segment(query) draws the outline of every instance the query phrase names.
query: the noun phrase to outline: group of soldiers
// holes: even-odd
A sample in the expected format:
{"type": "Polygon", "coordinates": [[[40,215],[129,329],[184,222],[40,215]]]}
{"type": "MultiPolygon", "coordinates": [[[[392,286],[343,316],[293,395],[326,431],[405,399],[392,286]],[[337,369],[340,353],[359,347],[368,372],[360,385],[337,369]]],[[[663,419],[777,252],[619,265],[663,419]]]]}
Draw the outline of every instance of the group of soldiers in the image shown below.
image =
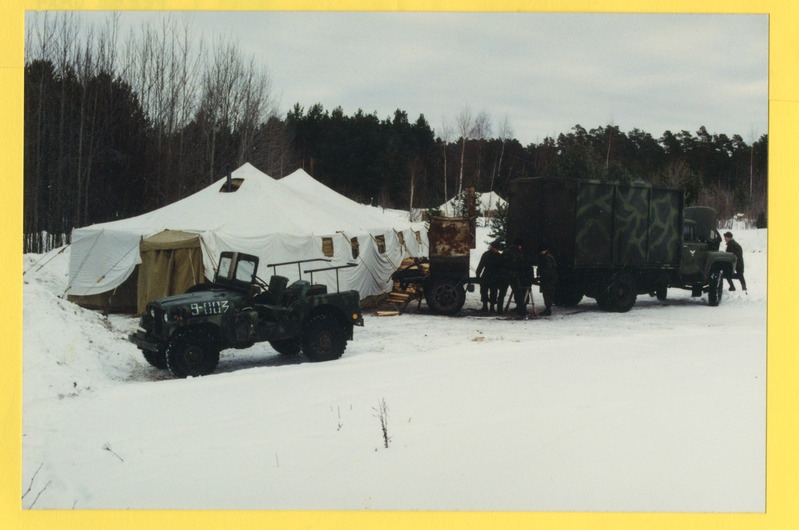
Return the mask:
{"type": "Polygon", "coordinates": [[[511,300],[515,303],[514,312],[520,317],[526,317],[528,303],[533,309],[533,316],[548,316],[552,314],[552,300],[557,282],[557,264],[554,256],[546,244],[539,245],[535,256],[528,252],[520,239],[504,249],[500,240],[494,240],[490,245],[488,250],[482,255],[475,273],[480,280],[480,290],[482,305],[481,312],[503,314],[509,308],[511,300]],[[545,308],[539,313],[535,313],[532,303],[532,287],[534,283],[539,285],[545,308]],[[506,307],[505,299],[510,289],[511,296],[506,307]]]}

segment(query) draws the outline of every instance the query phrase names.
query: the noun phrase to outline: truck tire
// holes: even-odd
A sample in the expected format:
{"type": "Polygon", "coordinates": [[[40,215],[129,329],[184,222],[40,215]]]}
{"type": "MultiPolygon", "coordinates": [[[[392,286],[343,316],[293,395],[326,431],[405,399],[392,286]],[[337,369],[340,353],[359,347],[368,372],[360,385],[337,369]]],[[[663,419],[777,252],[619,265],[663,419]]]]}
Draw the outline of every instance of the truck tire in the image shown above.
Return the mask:
{"type": "Polygon", "coordinates": [[[724,275],[722,270],[718,268],[714,268],[710,273],[708,279],[708,304],[713,307],[718,306],[721,302],[724,284],[724,275]]]}
{"type": "Polygon", "coordinates": [[[156,368],[161,369],[167,369],[166,356],[166,346],[159,346],[158,351],[142,350],[143,356],[147,360],[149,364],[156,368]]]}
{"type": "Polygon", "coordinates": [[[296,338],[269,341],[269,343],[274,350],[283,355],[296,355],[300,353],[302,346],[301,339],[294,337],[296,338]]]}
{"type": "Polygon", "coordinates": [[[166,363],[169,370],[174,376],[180,378],[202,376],[213,373],[219,362],[219,349],[210,344],[204,344],[197,341],[178,339],[170,343],[166,350],[166,363]]]}
{"type": "Polygon", "coordinates": [[[634,306],[637,296],[636,282],[633,276],[629,274],[620,274],[614,277],[608,289],[607,298],[608,309],[617,312],[627,312],[634,306]]]}
{"type": "Polygon", "coordinates": [[[345,326],[331,314],[322,314],[313,317],[306,323],[302,339],[302,351],[311,362],[322,362],[340,358],[345,351],[347,342],[345,326]]]}
{"type": "Polygon", "coordinates": [[[435,281],[430,289],[425,291],[426,300],[430,308],[435,312],[440,314],[449,315],[457,313],[463,306],[465,302],[465,291],[462,285],[452,280],[448,280],[444,279],[435,281]]]}
{"type": "Polygon", "coordinates": [[[658,300],[663,301],[667,299],[668,287],[665,285],[658,285],[655,289],[655,295],[657,299],[658,300]]]}

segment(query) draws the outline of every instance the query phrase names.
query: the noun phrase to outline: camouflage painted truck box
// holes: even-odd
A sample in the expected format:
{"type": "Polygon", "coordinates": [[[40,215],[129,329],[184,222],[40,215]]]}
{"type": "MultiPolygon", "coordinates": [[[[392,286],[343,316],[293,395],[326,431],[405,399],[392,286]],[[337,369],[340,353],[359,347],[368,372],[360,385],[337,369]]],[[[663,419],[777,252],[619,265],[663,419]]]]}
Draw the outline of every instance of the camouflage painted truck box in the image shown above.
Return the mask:
{"type": "Polygon", "coordinates": [[[723,275],[731,274],[735,263],[734,255],[719,251],[720,236],[715,228],[715,212],[709,208],[684,208],[684,190],[641,184],[623,184],[563,178],[516,179],[511,186],[507,229],[509,241],[522,240],[528,251],[533,251],[541,244],[546,244],[558,260],[558,284],[555,302],[560,305],[576,305],[585,296],[594,298],[603,309],[624,312],[632,308],[639,294],[649,294],[664,300],[670,287],[690,290],[695,297],[707,292],[710,305],[718,305],[721,299],[723,275]],[[693,217],[700,217],[701,230],[693,217]]]}

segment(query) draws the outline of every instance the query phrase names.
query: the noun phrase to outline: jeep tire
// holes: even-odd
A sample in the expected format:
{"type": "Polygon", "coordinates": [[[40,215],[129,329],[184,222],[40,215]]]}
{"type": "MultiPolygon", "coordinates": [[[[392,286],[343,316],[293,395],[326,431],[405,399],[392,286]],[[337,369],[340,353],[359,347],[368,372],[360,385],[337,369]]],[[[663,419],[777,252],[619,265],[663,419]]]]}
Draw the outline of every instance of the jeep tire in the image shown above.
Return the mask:
{"type": "Polygon", "coordinates": [[[156,368],[161,369],[167,369],[166,354],[166,347],[160,344],[157,351],[153,351],[144,349],[142,351],[144,357],[150,365],[156,368]]]}
{"type": "Polygon", "coordinates": [[[182,340],[175,340],[169,344],[166,350],[166,364],[171,373],[176,377],[181,378],[207,375],[213,373],[219,361],[219,350],[214,346],[207,344],[200,344],[195,342],[182,340]]]}
{"type": "Polygon", "coordinates": [[[337,359],[342,356],[346,348],[346,331],[344,325],[331,314],[321,314],[313,317],[306,323],[302,339],[302,351],[311,362],[319,362],[337,359]]]}

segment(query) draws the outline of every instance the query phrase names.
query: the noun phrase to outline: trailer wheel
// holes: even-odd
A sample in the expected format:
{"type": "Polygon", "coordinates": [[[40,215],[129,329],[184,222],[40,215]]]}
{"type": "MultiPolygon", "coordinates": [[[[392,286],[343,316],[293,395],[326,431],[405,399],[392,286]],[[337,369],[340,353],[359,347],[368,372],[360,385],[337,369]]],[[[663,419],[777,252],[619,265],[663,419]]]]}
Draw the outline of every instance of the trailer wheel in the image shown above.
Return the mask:
{"type": "Polygon", "coordinates": [[[668,287],[665,285],[658,285],[655,290],[655,295],[657,299],[658,300],[663,301],[667,299],[668,287]]]}
{"type": "Polygon", "coordinates": [[[613,279],[609,287],[607,295],[608,299],[608,309],[617,312],[626,312],[630,310],[635,303],[637,296],[636,283],[634,277],[628,274],[620,274],[613,279]]]}
{"type": "Polygon", "coordinates": [[[724,283],[724,276],[723,271],[719,268],[714,268],[710,273],[708,279],[708,304],[713,307],[718,306],[721,302],[724,283]]]}
{"type": "Polygon", "coordinates": [[[465,291],[462,285],[451,280],[444,279],[434,282],[429,292],[425,290],[426,296],[426,300],[431,309],[437,313],[448,315],[457,313],[463,306],[465,302],[465,291]]]}

